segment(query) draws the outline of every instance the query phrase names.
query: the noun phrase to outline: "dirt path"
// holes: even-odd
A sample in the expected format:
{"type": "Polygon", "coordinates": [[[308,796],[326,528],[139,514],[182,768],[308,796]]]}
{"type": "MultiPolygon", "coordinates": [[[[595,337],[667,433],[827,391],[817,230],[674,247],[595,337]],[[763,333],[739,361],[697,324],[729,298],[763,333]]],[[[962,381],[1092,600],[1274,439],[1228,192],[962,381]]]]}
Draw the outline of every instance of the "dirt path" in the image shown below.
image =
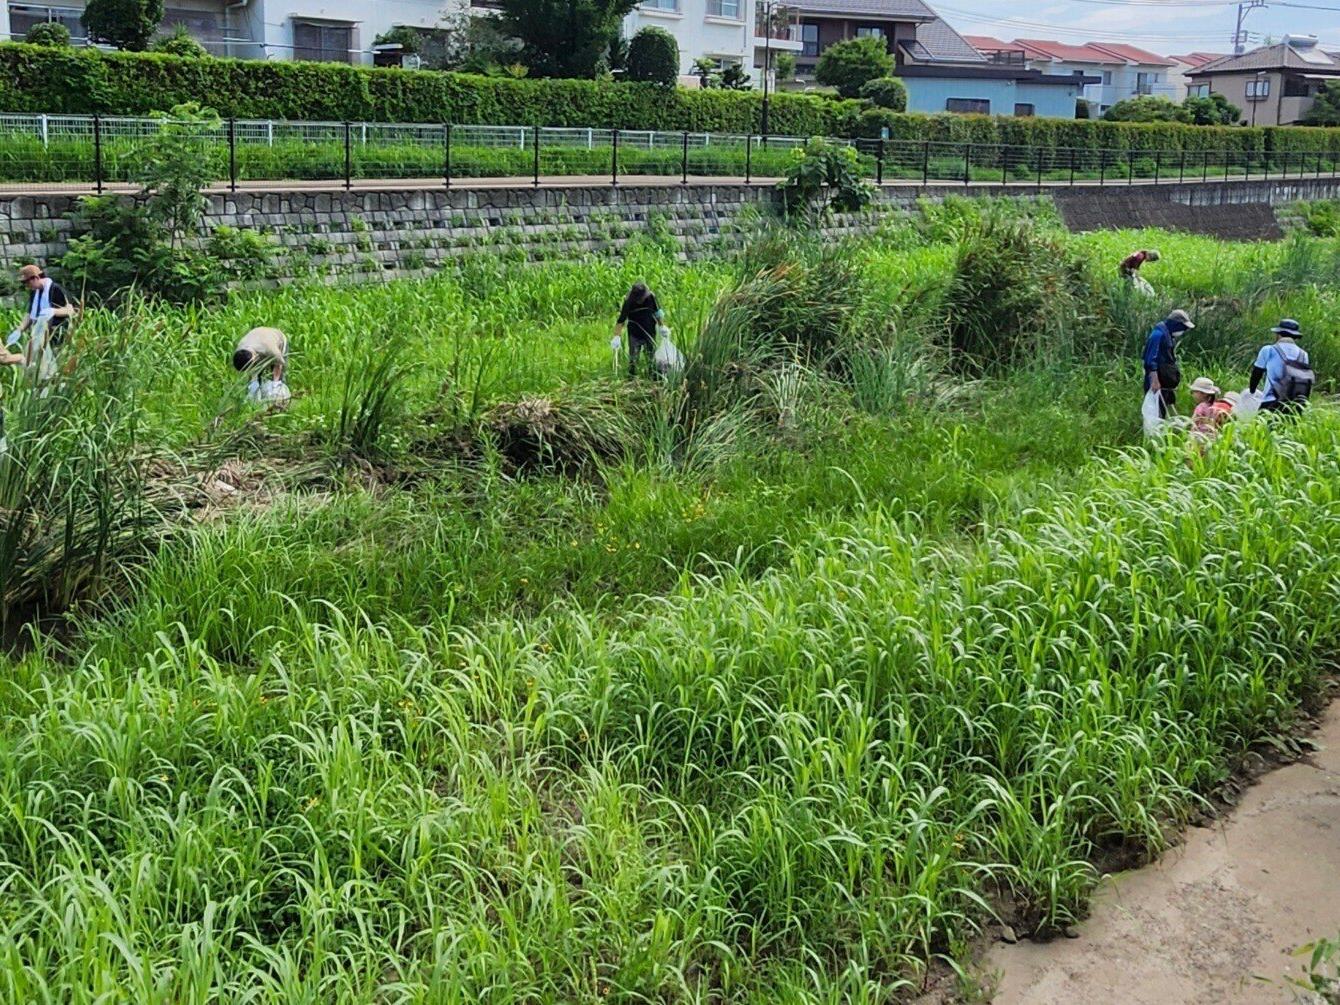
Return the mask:
{"type": "Polygon", "coordinates": [[[1001,975],[994,1001],[1000,1005],[1175,1005],[1253,1005],[1293,1001],[1289,991],[1278,983],[1284,974],[1300,975],[1302,961],[1290,955],[1298,945],[1340,932],[1340,702],[1335,702],[1312,739],[1322,748],[1307,759],[1263,776],[1231,814],[1206,828],[1190,829],[1185,841],[1151,867],[1107,878],[1094,901],[1091,918],[1080,926],[1080,938],[1040,944],[995,945],[984,967],[1001,975]]]}

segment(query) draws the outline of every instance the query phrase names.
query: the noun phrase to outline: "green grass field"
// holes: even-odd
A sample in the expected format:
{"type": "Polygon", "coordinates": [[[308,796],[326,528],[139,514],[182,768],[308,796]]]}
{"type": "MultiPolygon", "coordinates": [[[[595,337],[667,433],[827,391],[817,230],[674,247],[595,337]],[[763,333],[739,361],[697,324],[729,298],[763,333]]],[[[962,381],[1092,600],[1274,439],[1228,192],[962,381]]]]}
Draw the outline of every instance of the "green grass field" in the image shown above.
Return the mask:
{"type": "Polygon", "coordinates": [[[45,397],[7,378],[8,454],[0,463],[0,595],[10,647],[0,674],[0,1000],[8,1002],[889,1002],[913,998],[931,966],[971,974],[974,935],[996,914],[1028,931],[1060,928],[1083,913],[1099,862],[1154,855],[1253,744],[1286,732],[1317,694],[1340,637],[1340,418],[1329,402],[1340,357],[1331,319],[1340,300],[1340,244],[1312,237],[1248,246],[1159,232],[1070,236],[961,203],[895,223],[872,241],[822,249],[796,237],[759,239],[742,256],[685,264],[648,242],[619,259],[521,265],[480,258],[430,280],[348,288],[299,285],[182,310],[133,301],[90,313],[71,339],[72,375],[45,397]],[[1140,439],[1138,352],[1149,324],[1173,305],[1190,309],[1200,325],[1184,346],[1184,370],[1238,389],[1267,327],[1285,313],[1302,321],[1323,388],[1301,421],[1236,425],[1203,453],[1177,436],[1150,445],[1140,439]],[[681,378],[630,384],[614,371],[608,342],[621,294],[638,278],[654,287],[689,362],[681,378]],[[266,417],[245,406],[227,356],[240,332],[264,322],[290,333],[292,408],[266,417]],[[1081,287],[1063,293],[1045,264],[1003,260],[1004,288],[970,290],[964,278],[990,242],[1021,239],[1089,264],[1081,287]],[[990,302],[1010,359],[969,366],[953,327],[990,302]],[[1115,284],[1115,261],[1139,246],[1159,246],[1156,302],[1134,301],[1115,284]]]}

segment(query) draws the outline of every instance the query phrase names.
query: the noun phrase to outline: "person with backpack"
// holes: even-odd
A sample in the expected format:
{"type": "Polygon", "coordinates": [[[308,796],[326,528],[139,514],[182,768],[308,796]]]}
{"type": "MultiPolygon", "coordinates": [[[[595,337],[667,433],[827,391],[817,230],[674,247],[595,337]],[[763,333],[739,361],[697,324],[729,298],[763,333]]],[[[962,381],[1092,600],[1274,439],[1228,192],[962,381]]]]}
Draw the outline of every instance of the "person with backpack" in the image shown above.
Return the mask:
{"type": "Polygon", "coordinates": [[[644,282],[634,283],[625,298],[616,324],[614,338],[619,339],[626,330],[629,356],[628,373],[631,378],[637,375],[640,355],[646,354],[648,367],[652,373],[656,373],[654,363],[656,330],[663,315],[655,296],[644,282]]]}
{"type": "Polygon", "coordinates": [[[1258,353],[1251,370],[1249,388],[1254,394],[1264,378],[1266,386],[1259,410],[1273,412],[1296,412],[1306,404],[1316,379],[1307,354],[1296,342],[1302,334],[1300,323],[1287,317],[1270,330],[1276,341],[1262,347],[1258,353]]]}
{"type": "Polygon", "coordinates": [[[1170,410],[1175,406],[1176,390],[1182,376],[1176,360],[1175,341],[1183,332],[1194,329],[1194,324],[1185,310],[1177,309],[1153,327],[1147,339],[1143,355],[1144,377],[1144,391],[1158,394],[1159,419],[1166,418],[1170,410]]]}

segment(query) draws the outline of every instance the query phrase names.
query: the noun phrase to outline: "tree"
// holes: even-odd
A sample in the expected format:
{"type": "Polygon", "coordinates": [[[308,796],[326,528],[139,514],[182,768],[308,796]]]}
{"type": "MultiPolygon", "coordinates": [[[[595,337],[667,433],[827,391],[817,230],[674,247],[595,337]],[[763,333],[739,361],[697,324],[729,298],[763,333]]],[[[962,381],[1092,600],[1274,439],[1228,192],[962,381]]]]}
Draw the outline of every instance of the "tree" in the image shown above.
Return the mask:
{"type": "Polygon", "coordinates": [[[416,55],[420,54],[425,39],[421,32],[410,26],[401,25],[392,28],[376,36],[373,45],[400,45],[402,55],[416,55]]]}
{"type": "Polygon", "coordinates": [[[1206,96],[1192,96],[1185,99],[1181,108],[1182,121],[1196,125],[1234,125],[1241,121],[1242,115],[1241,109],[1233,105],[1221,94],[1217,93],[1206,96]]]}
{"type": "Polygon", "coordinates": [[[881,77],[866,82],[860,89],[859,95],[879,108],[886,109],[896,112],[904,112],[907,106],[908,94],[905,84],[897,77],[881,77]]]}
{"type": "Polygon", "coordinates": [[[1303,120],[1303,124],[1313,126],[1340,126],[1340,81],[1328,81],[1319,90],[1311,108],[1303,120]]]}
{"type": "Polygon", "coordinates": [[[89,0],[81,19],[90,40],[107,44],[129,51],[144,51],[157,33],[165,13],[164,0],[89,0]]]}
{"type": "Polygon", "coordinates": [[[794,79],[796,68],[796,59],[793,53],[782,51],[775,54],[772,58],[772,63],[775,79],[779,84],[794,79]]]}
{"type": "Polygon", "coordinates": [[[482,74],[496,73],[500,67],[517,63],[521,48],[521,42],[507,34],[498,17],[489,15],[473,15],[463,12],[448,19],[442,33],[446,41],[426,46],[427,51],[420,54],[429,68],[453,70],[482,74]]]}
{"type": "Polygon", "coordinates": [[[691,73],[699,78],[701,89],[707,89],[720,85],[720,75],[715,61],[706,57],[698,57],[693,63],[691,73]]]}
{"type": "Polygon", "coordinates": [[[1119,101],[1110,107],[1103,115],[1103,120],[1117,122],[1176,122],[1181,120],[1179,107],[1168,98],[1144,95],[1119,101]]]}
{"type": "Polygon", "coordinates": [[[651,82],[666,86],[675,86],[679,73],[679,48],[674,36],[664,29],[656,27],[644,27],[635,34],[628,46],[627,61],[627,79],[634,81],[651,82]]]}
{"type": "Polygon", "coordinates": [[[866,37],[833,44],[823,51],[816,66],[815,78],[818,83],[836,88],[840,96],[847,98],[857,98],[862,86],[871,80],[892,75],[894,60],[888,51],[884,39],[877,37],[866,37]]]}
{"type": "Polygon", "coordinates": [[[737,63],[731,63],[724,68],[721,74],[720,85],[723,89],[732,90],[747,90],[751,88],[751,76],[745,72],[742,65],[737,63]]]}
{"type": "Polygon", "coordinates": [[[71,36],[67,27],[59,22],[41,22],[30,28],[25,36],[24,41],[30,44],[54,48],[68,48],[71,44],[71,36]]]}
{"type": "Polygon", "coordinates": [[[153,41],[150,47],[151,51],[186,58],[205,58],[210,54],[201,43],[191,35],[184,25],[178,25],[171,35],[161,36],[153,41]]]}
{"type": "Polygon", "coordinates": [[[1076,101],[1075,119],[1080,120],[1090,120],[1093,116],[1092,103],[1087,100],[1081,98],[1076,101]]]}
{"type": "Polygon", "coordinates": [[[637,0],[500,0],[500,27],[504,33],[521,41],[521,60],[536,76],[593,78],[619,35],[622,20],[637,5],[637,0]]]}

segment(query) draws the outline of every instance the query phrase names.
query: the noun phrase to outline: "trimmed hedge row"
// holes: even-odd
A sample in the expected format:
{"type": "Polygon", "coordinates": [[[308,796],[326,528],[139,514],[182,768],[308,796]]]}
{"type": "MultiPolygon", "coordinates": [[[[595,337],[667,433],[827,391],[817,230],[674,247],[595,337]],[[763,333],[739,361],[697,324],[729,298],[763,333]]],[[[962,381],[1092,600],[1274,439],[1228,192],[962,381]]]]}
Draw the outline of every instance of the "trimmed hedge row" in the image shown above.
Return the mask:
{"type": "MultiPolygon", "coordinates": [[[[666,89],[652,84],[609,84],[591,80],[507,79],[448,73],[348,66],[328,63],[218,59],[185,59],[157,53],[107,53],[86,49],[52,49],[21,44],[0,44],[0,111],[132,115],[163,111],[179,103],[197,101],[229,117],[298,120],[412,122],[745,132],[759,129],[762,95],[754,91],[666,89]]],[[[769,108],[773,132],[803,134],[840,134],[859,106],[815,96],[775,94],[769,108]]]]}
{"type": "MultiPolygon", "coordinates": [[[[97,50],[56,49],[9,43],[0,45],[0,111],[123,115],[148,114],[195,100],[227,116],[296,120],[412,122],[743,132],[760,128],[762,94],[750,91],[667,89],[649,84],[609,84],[590,80],[506,79],[460,74],[297,62],[182,58],[156,53],[105,53],[97,50]]],[[[770,130],[787,135],[876,136],[886,127],[892,139],[1128,151],[1334,152],[1340,150],[1340,130],[1293,127],[1207,127],[1170,123],[1114,123],[1097,120],[901,114],[817,95],[774,94],[770,109],[770,130]]]]}

